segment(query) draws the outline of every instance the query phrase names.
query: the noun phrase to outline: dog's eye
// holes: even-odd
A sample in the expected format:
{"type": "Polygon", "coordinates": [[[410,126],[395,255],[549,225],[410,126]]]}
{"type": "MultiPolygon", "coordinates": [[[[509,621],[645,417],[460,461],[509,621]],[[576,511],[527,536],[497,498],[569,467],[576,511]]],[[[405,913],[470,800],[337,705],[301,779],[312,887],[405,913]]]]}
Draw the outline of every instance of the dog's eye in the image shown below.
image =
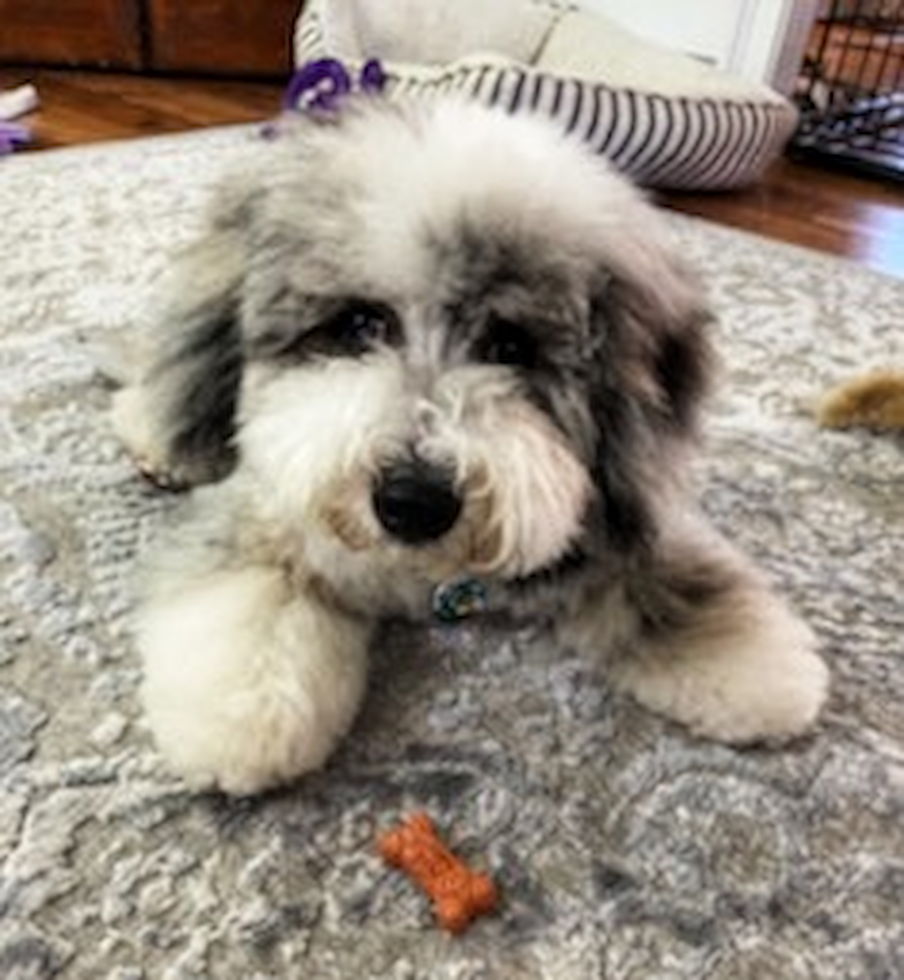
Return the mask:
{"type": "Polygon", "coordinates": [[[483,360],[489,363],[526,368],[535,367],[538,359],[538,349],[536,341],[527,329],[516,323],[495,317],[490,323],[480,347],[480,355],[483,360]]]}
{"type": "Polygon", "coordinates": [[[352,354],[360,354],[372,349],[378,344],[391,343],[396,339],[400,331],[400,325],[394,312],[389,308],[381,304],[362,301],[355,301],[344,306],[334,314],[322,325],[321,329],[331,342],[344,352],[352,354]]]}

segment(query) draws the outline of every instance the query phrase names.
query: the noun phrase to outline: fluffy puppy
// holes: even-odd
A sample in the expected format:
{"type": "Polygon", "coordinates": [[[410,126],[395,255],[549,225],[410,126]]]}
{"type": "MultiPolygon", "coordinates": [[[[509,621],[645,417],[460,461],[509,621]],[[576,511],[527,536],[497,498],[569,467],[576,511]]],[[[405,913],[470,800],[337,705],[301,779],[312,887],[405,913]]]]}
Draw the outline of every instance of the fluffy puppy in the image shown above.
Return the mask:
{"type": "Polygon", "coordinates": [[[181,257],[160,316],[158,343],[136,384],[118,393],[115,423],[139,464],[161,482],[200,486],[152,558],[136,634],[145,665],[144,702],[159,745],[177,769],[195,783],[237,793],[255,792],[321,766],[352,723],[365,691],[368,643],[384,617],[426,618],[462,595],[485,597],[490,608],[552,616],[563,638],[606,667],[615,685],[700,734],[729,742],[789,738],[811,726],[827,694],[827,673],[809,632],[742,556],[703,521],[682,479],[708,372],[707,316],[695,284],[671,253],[656,214],[621,177],[543,124],[452,101],[404,105],[362,98],[327,120],[303,117],[227,187],[214,210],[207,233],[181,257]]]}

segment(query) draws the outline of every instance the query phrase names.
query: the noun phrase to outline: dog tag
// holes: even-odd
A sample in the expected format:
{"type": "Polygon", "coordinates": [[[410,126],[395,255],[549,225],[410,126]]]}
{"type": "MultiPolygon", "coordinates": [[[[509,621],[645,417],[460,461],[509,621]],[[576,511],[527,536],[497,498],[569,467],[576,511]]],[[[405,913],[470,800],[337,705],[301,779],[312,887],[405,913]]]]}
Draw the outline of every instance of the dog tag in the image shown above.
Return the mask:
{"type": "Polygon", "coordinates": [[[459,578],[435,587],[432,598],[432,607],[434,615],[442,622],[451,623],[485,611],[487,607],[487,587],[481,582],[472,578],[459,578]]]}

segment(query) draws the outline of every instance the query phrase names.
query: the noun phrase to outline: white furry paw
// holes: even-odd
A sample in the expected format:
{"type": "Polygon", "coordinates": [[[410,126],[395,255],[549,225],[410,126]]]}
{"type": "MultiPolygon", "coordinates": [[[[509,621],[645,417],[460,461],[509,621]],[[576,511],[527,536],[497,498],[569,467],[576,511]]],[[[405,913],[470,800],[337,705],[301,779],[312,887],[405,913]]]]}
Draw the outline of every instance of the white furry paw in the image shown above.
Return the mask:
{"type": "Polygon", "coordinates": [[[762,741],[783,741],[806,733],[814,724],[828,696],[829,670],[815,651],[815,641],[809,629],[781,606],[767,611],[764,622],[733,635],[697,638],[695,642],[685,638],[673,647],[657,651],[653,656],[624,664],[615,677],[620,686],[646,707],[687,725],[694,733],[721,742],[741,744],[762,741]]]}
{"type": "Polygon", "coordinates": [[[281,784],[323,765],[352,722],[364,692],[366,634],[360,625],[336,616],[302,596],[292,594],[276,570],[253,568],[214,575],[210,580],[150,606],[139,625],[139,643],[145,662],[144,704],[157,744],[172,766],[195,788],[218,788],[230,794],[247,795],[281,784]]]}

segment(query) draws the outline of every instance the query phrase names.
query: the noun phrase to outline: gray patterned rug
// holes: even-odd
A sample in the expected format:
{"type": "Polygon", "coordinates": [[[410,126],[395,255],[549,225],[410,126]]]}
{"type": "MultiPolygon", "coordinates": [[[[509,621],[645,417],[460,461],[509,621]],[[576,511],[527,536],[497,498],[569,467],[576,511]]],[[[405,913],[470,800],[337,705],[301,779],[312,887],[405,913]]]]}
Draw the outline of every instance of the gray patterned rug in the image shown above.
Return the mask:
{"type": "Polygon", "coordinates": [[[708,457],[700,472],[706,506],[718,523],[760,558],[816,627],[835,675],[832,705],[815,736],[785,751],[735,751],[702,743],[615,697],[568,652],[552,649],[541,627],[511,635],[482,627],[388,632],[376,652],[373,692],[352,738],[327,771],[277,795],[239,802],[185,793],[155,756],[136,709],[137,665],[128,635],[134,563],[170,503],[140,485],[105,425],[106,390],[96,366],[96,349],[140,326],[168,250],[193,235],[201,204],[218,169],[260,149],[248,129],[194,136],[14,158],[0,169],[0,977],[102,980],[302,978],[306,980],[503,980],[897,978],[904,976],[904,450],[895,440],[815,432],[805,404],[827,384],[869,366],[904,362],[904,285],[831,260],[680,218],[673,223],[685,251],[705,272],[718,313],[726,382],[708,420],[708,457]],[[458,851],[495,873],[504,896],[500,912],[455,940],[435,928],[426,901],[374,855],[374,832],[419,806],[432,812],[458,851]]]}

